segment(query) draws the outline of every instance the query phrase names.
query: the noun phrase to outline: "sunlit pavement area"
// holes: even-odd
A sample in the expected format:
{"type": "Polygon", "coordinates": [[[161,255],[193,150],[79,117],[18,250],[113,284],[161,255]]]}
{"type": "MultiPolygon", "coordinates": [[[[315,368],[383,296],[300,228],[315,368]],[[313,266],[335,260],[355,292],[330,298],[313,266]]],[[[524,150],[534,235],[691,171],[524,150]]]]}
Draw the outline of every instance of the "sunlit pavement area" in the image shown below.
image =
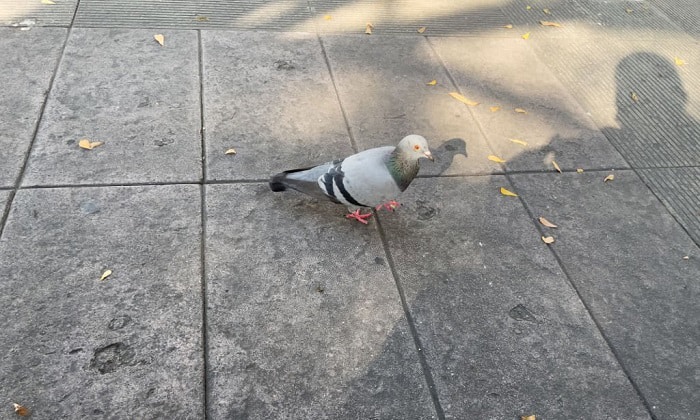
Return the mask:
{"type": "Polygon", "coordinates": [[[14,418],[13,402],[27,408],[34,419],[272,419],[695,419],[700,409],[700,4],[695,0],[452,0],[320,1],[0,0],[0,353],[0,418],[14,418]],[[401,209],[376,213],[367,226],[344,218],[346,208],[291,192],[271,193],[266,182],[272,173],[327,161],[380,145],[392,145],[411,132],[427,137],[437,161],[423,162],[420,175],[400,199],[401,209]],[[448,94],[462,94],[468,105],[448,94]]]}

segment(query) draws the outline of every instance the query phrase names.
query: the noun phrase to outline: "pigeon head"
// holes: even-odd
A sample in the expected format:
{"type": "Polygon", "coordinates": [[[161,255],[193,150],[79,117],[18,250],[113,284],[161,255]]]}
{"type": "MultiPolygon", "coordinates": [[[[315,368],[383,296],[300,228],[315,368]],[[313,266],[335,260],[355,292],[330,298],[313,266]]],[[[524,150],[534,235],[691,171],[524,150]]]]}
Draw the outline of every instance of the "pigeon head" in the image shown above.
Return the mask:
{"type": "Polygon", "coordinates": [[[410,159],[417,160],[424,157],[434,162],[434,158],[428,146],[427,140],[423,137],[419,135],[408,135],[401,140],[397,147],[403,155],[410,159]]]}

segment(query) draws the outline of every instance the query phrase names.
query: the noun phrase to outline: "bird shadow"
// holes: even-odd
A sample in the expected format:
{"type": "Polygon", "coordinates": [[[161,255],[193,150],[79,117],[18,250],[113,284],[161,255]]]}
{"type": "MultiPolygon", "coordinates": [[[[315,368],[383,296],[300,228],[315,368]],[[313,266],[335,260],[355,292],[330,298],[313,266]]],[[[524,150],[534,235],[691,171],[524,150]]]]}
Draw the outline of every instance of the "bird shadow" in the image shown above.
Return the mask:
{"type": "Polygon", "coordinates": [[[457,138],[453,138],[444,142],[435,148],[430,149],[436,160],[432,163],[423,164],[419,172],[419,176],[439,176],[446,172],[452,164],[456,155],[463,155],[466,159],[468,155],[465,139],[457,138]]]}

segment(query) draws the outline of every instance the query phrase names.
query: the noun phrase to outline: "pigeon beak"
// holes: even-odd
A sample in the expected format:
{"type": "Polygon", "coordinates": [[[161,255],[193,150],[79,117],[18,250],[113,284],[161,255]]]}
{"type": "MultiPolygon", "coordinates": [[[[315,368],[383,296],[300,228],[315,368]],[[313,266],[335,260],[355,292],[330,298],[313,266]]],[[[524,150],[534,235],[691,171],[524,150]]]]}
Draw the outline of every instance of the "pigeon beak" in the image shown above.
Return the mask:
{"type": "Polygon", "coordinates": [[[434,157],[430,151],[428,150],[427,149],[424,153],[424,156],[429,159],[429,160],[434,161],[434,157]]]}

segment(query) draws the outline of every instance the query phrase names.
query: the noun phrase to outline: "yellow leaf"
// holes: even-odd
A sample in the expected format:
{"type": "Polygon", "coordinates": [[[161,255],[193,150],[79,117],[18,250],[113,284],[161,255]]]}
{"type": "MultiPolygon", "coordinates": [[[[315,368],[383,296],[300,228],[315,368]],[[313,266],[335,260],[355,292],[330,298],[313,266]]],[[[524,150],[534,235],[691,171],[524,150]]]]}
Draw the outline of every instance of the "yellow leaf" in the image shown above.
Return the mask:
{"type": "Polygon", "coordinates": [[[196,21],[199,22],[204,22],[209,21],[209,18],[207,16],[197,15],[195,18],[196,21]]]}
{"type": "Polygon", "coordinates": [[[427,28],[425,27],[421,27],[417,29],[417,32],[421,34],[424,33],[427,28]]]}
{"type": "Polygon", "coordinates": [[[508,139],[512,142],[523,146],[527,146],[528,143],[522,140],[518,139],[508,139]]]}
{"type": "Polygon", "coordinates": [[[531,33],[529,32],[526,33],[522,35],[521,34],[522,39],[526,40],[529,39],[531,33]]]}
{"type": "Polygon", "coordinates": [[[101,275],[100,280],[101,281],[105,280],[108,277],[112,274],[112,270],[108,269],[101,275]]]}
{"type": "Polygon", "coordinates": [[[154,38],[162,47],[164,44],[164,36],[161,34],[156,34],[155,33],[154,38]]]}
{"type": "Polygon", "coordinates": [[[531,10],[531,6],[529,5],[527,5],[526,8],[526,10],[531,10]]]}
{"type": "Polygon", "coordinates": [[[545,244],[549,244],[554,243],[555,240],[554,237],[550,236],[545,237],[545,236],[540,237],[545,244]]]}
{"type": "Polygon", "coordinates": [[[332,20],[332,16],[330,15],[324,15],[323,18],[324,20],[328,21],[332,20]]]}
{"type": "Polygon", "coordinates": [[[492,106],[489,108],[491,112],[496,112],[500,110],[502,108],[499,106],[492,106]]]}
{"type": "Polygon", "coordinates": [[[528,112],[525,109],[521,108],[516,108],[513,110],[517,113],[527,114],[526,113],[528,112]]]}
{"type": "Polygon", "coordinates": [[[534,415],[523,415],[520,420],[536,420],[536,416],[534,415]]]}
{"type": "Polygon", "coordinates": [[[25,416],[29,415],[29,409],[19,404],[15,403],[13,403],[13,406],[16,414],[20,416],[25,416]]]}
{"type": "Polygon", "coordinates": [[[545,8],[544,7],[543,12],[544,14],[551,15],[551,11],[549,9],[545,8]]]}
{"type": "Polygon", "coordinates": [[[630,95],[631,99],[635,102],[638,102],[639,98],[638,96],[635,92],[631,92],[630,95]]]}
{"type": "Polygon", "coordinates": [[[503,187],[500,187],[500,193],[505,196],[510,196],[515,197],[519,196],[515,193],[514,193],[503,187]]]}
{"type": "Polygon", "coordinates": [[[44,4],[48,5],[52,5],[57,4],[54,1],[50,0],[41,0],[41,3],[44,4]]]}
{"type": "Polygon", "coordinates": [[[486,158],[489,160],[498,163],[504,163],[507,162],[503,159],[497,156],[493,155],[490,155],[486,158]]]}
{"type": "Polygon", "coordinates": [[[427,85],[434,86],[437,84],[437,80],[431,80],[430,82],[426,83],[427,85]]]}
{"type": "Polygon", "coordinates": [[[539,217],[538,220],[541,224],[547,227],[553,228],[557,228],[558,226],[553,223],[549,221],[545,218],[543,217],[539,217]]]}
{"type": "Polygon", "coordinates": [[[677,66],[681,66],[685,65],[685,61],[678,57],[674,57],[674,61],[677,66]]]}
{"type": "Polygon", "coordinates": [[[633,9],[627,8],[625,10],[627,14],[633,13],[633,9]]]}
{"type": "Polygon", "coordinates": [[[237,154],[237,151],[235,149],[231,148],[225,151],[226,156],[227,155],[233,155],[237,154]]]}
{"type": "Polygon", "coordinates": [[[514,28],[513,27],[513,25],[511,24],[506,24],[508,25],[504,25],[503,28],[510,29],[514,28]]]}
{"type": "Polygon", "coordinates": [[[603,182],[612,181],[614,180],[614,174],[610,174],[605,177],[603,182]]]}
{"type": "Polygon", "coordinates": [[[557,27],[561,27],[561,24],[555,22],[547,21],[539,21],[539,23],[543,26],[557,27]]]}
{"type": "Polygon", "coordinates": [[[559,166],[556,162],[557,161],[552,160],[552,164],[556,170],[560,173],[562,172],[560,167],[559,166]]]}
{"type": "Polygon", "coordinates": [[[584,171],[584,169],[580,168],[578,168],[576,169],[577,173],[583,173],[584,171]]]}
{"type": "Polygon", "coordinates": [[[471,100],[456,92],[452,92],[448,94],[453,97],[453,98],[470,106],[475,106],[479,105],[479,103],[471,100]]]}
{"type": "Polygon", "coordinates": [[[371,23],[367,23],[366,25],[365,34],[371,35],[372,34],[372,30],[374,27],[371,23]]]}
{"type": "Polygon", "coordinates": [[[81,139],[78,144],[80,148],[86,149],[87,150],[91,150],[103,144],[103,142],[98,141],[92,142],[88,139],[81,139]]]}

